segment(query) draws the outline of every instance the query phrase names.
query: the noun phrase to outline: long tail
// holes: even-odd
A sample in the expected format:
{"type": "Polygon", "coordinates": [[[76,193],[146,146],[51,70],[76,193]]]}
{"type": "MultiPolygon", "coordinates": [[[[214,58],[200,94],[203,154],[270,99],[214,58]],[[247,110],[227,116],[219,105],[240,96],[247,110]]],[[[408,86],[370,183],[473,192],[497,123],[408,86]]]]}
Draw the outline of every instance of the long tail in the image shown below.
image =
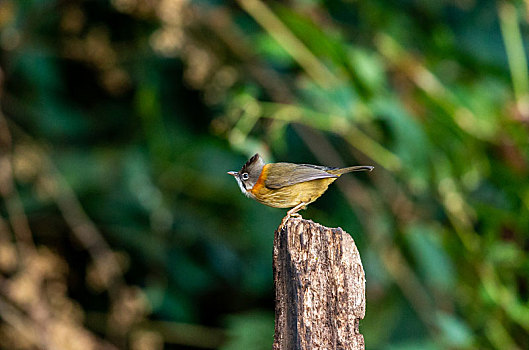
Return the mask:
{"type": "Polygon", "coordinates": [[[335,175],[340,175],[351,172],[362,171],[372,171],[374,167],[372,166],[351,166],[353,167],[348,167],[344,168],[329,170],[327,172],[332,174],[335,175]]]}

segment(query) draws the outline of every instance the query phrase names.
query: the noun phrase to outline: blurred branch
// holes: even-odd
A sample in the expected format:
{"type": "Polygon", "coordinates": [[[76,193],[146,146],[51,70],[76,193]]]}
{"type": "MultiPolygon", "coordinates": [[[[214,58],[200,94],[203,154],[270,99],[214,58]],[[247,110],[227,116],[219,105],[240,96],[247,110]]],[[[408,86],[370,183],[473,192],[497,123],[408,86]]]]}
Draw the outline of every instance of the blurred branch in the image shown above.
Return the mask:
{"type": "Polygon", "coordinates": [[[316,57],[291,31],[270,9],[265,3],[259,0],[237,0],[240,6],[251,16],[289,53],[300,65],[314,81],[324,88],[330,88],[336,85],[339,81],[337,77],[322,63],[316,57]]]}
{"type": "Polygon", "coordinates": [[[44,148],[39,145],[19,127],[11,120],[11,124],[17,132],[29,142],[38,154],[39,158],[43,161],[42,177],[47,179],[46,184],[43,188],[55,201],[65,220],[72,230],[72,232],[77,239],[89,253],[99,273],[101,280],[107,283],[111,298],[116,299],[121,285],[125,284],[122,278],[123,273],[118,262],[100,231],[91,220],[86,213],[74,192],[54,165],[44,148]]]}
{"type": "Polygon", "coordinates": [[[58,186],[49,186],[50,194],[55,200],[65,220],[71,228],[74,235],[89,253],[99,273],[101,279],[108,287],[111,298],[115,300],[118,298],[120,287],[125,284],[122,278],[123,274],[119,263],[99,230],[87,215],[74,192],[51,162],[49,158],[43,154],[47,162],[48,173],[54,180],[58,186]]]}
{"type": "Polygon", "coordinates": [[[494,315],[488,319],[485,325],[485,334],[486,336],[494,347],[499,350],[521,350],[521,348],[517,345],[512,337],[496,315],[494,315]]]}
{"type": "Polygon", "coordinates": [[[523,39],[520,31],[517,11],[515,7],[512,3],[502,0],[499,4],[499,10],[500,26],[502,34],[509,65],[514,91],[515,98],[521,113],[525,116],[529,116],[529,74],[527,64],[526,52],[524,48],[523,39]]]}
{"type": "Polygon", "coordinates": [[[483,139],[492,142],[496,142],[490,129],[484,128],[480,122],[480,117],[470,108],[466,102],[461,100],[460,97],[453,92],[431,71],[420,60],[410,53],[398,42],[388,34],[380,32],[374,41],[380,53],[385,57],[389,64],[394,66],[396,70],[409,78],[420,90],[424,91],[425,95],[445,112],[448,117],[452,118],[459,128],[479,139],[483,139]]]}
{"type": "Polygon", "coordinates": [[[295,98],[294,94],[283,81],[277,72],[267,66],[265,61],[261,60],[252,49],[251,44],[243,33],[234,25],[234,21],[229,11],[223,8],[217,8],[213,10],[201,10],[199,14],[204,25],[210,27],[220,38],[240,61],[240,63],[244,68],[265,90],[275,101],[285,103],[292,102],[295,98]]]}
{"type": "Polygon", "coordinates": [[[291,123],[295,122],[309,126],[317,130],[327,131],[339,135],[343,138],[352,146],[385,168],[391,171],[399,171],[401,168],[401,161],[398,156],[387,149],[375,140],[355,126],[351,121],[347,120],[343,117],[325,114],[306,108],[296,105],[285,105],[277,103],[260,103],[265,110],[264,117],[286,121],[291,123]]]}
{"type": "MultiPolygon", "coordinates": [[[[0,296],[0,317],[16,331],[17,331],[17,335],[23,338],[33,346],[37,349],[42,349],[47,348],[37,339],[33,335],[37,333],[36,329],[41,328],[38,324],[34,323],[30,318],[16,308],[6,299],[2,296],[0,296]]],[[[43,332],[42,328],[39,332],[43,332]]]]}
{"type": "Polygon", "coordinates": [[[19,244],[17,245],[20,255],[24,259],[35,250],[33,239],[27,218],[25,214],[22,202],[16,189],[13,177],[13,168],[11,155],[12,147],[12,139],[6,119],[3,113],[3,109],[1,103],[3,96],[3,83],[4,79],[3,72],[0,67],[0,194],[4,199],[10,223],[16,238],[19,244]]]}

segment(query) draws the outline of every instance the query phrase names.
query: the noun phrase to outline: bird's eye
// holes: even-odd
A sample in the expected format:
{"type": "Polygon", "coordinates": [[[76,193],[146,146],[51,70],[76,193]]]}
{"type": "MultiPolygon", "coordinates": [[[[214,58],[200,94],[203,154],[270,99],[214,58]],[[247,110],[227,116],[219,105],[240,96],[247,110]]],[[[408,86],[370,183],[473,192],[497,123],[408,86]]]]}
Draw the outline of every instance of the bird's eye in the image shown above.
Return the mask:
{"type": "Polygon", "coordinates": [[[248,173],[243,173],[241,176],[243,180],[248,180],[249,176],[248,173]]]}

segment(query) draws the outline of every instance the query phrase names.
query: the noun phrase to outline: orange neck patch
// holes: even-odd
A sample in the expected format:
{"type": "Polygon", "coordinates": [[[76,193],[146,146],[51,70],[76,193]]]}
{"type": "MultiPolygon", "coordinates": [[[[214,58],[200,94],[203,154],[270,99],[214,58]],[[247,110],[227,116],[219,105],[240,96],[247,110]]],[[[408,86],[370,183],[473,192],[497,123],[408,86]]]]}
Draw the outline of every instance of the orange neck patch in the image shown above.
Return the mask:
{"type": "Polygon", "coordinates": [[[267,177],[268,169],[269,171],[269,165],[271,164],[266,164],[262,169],[261,173],[257,181],[251,189],[249,190],[247,190],[253,194],[257,192],[263,187],[265,186],[265,181],[267,177]]]}

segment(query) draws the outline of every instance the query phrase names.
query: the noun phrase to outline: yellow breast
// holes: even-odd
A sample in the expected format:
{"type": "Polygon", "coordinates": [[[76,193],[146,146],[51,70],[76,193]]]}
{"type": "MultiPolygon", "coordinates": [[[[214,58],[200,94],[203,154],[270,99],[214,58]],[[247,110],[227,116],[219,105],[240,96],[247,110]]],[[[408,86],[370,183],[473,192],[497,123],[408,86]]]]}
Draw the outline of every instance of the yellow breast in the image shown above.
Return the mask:
{"type": "MultiPolygon", "coordinates": [[[[313,202],[321,196],[327,189],[330,184],[336,180],[336,178],[328,178],[313,180],[292,185],[283,187],[278,189],[268,189],[261,180],[261,175],[259,180],[251,190],[251,196],[258,201],[268,206],[280,208],[290,208],[302,203],[308,204],[313,202]]],[[[263,170],[264,173],[266,166],[263,170]]]]}

